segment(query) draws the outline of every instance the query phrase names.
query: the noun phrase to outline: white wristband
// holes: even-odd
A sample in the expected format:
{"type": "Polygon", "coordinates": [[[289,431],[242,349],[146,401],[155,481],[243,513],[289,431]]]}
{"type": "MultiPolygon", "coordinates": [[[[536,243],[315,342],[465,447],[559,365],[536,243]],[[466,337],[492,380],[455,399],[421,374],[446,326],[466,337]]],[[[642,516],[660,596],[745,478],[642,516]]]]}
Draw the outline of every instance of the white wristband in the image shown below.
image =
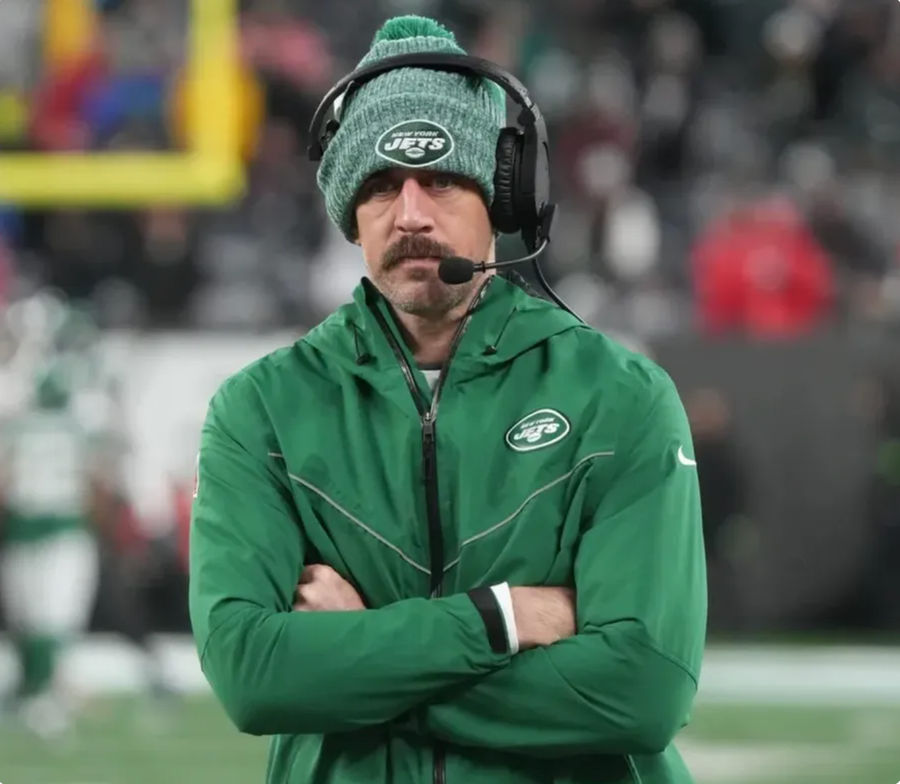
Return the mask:
{"type": "Polygon", "coordinates": [[[511,594],[508,583],[504,582],[499,584],[491,586],[491,590],[495,595],[503,617],[507,640],[510,654],[513,655],[519,652],[519,643],[511,594]]]}

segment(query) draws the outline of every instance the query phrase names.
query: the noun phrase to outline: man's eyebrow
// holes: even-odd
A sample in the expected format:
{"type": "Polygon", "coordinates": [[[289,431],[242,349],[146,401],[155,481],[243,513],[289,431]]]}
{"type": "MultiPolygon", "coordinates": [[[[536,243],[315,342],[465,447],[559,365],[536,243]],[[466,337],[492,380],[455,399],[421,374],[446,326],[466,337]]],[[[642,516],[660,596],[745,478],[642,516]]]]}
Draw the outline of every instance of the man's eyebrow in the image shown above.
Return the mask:
{"type": "Polygon", "coordinates": [[[384,169],[374,173],[370,175],[364,180],[364,184],[367,183],[385,179],[394,179],[395,174],[392,170],[388,169],[384,169]]]}

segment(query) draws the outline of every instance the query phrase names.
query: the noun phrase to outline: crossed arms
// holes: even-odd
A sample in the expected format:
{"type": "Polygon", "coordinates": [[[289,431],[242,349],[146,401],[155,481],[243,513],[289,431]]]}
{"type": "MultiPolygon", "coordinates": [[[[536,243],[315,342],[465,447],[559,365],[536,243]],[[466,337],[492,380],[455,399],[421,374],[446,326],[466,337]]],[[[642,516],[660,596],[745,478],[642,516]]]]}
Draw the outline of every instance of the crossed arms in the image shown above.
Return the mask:
{"type": "Polygon", "coordinates": [[[203,435],[199,489],[191,531],[191,616],[205,674],[238,729],[255,734],[325,733],[351,730],[413,716],[416,731],[455,743],[550,757],[581,753],[649,753],[662,751],[687,718],[695,690],[705,628],[705,585],[696,480],[675,458],[677,447],[690,439],[675,389],[665,387],[643,410],[642,428],[623,444],[618,478],[605,492],[581,540],[574,564],[575,607],[556,589],[511,591],[522,649],[515,656],[490,644],[481,612],[466,593],[437,599],[409,598],[382,608],[337,610],[353,590],[323,573],[307,575],[295,596],[296,571],[305,554],[289,490],[267,464],[254,456],[267,452],[260,428],[228,428],[212,407],[203,435]]]}

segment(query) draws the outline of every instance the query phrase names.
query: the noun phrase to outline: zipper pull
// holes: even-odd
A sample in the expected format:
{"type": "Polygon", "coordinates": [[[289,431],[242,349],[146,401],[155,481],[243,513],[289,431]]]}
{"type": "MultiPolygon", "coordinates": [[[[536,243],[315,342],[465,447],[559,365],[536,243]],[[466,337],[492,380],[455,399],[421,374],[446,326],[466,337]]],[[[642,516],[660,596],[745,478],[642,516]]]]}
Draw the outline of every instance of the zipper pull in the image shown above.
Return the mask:
{"type": "Polygon", "coordinates": [[[422,420],[423,438],[430,442],[434,442],[434,419],[430,411],[426,411],[423,415],[422,420]]]}
{"type": "Polygon", "coordinates": [[[430,413],[426,411],[422,417],[422,444],[423,466],[423,484],[427,485],[430,480],[434,465],[434,451],[435,435],[434,420],[430,413]]]}

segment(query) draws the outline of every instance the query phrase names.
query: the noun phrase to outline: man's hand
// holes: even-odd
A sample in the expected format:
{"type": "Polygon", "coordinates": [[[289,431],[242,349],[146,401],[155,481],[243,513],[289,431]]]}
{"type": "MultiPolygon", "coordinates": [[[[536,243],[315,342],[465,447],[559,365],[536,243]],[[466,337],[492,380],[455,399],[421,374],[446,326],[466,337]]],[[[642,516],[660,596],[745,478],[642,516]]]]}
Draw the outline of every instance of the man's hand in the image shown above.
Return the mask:
{"type": "Polygon", "coordinates": [[[332,568],[323,564],[315,564],[304,567],[295,595],[294,611],[333,611],[362,610],[366,608],[356,589],[332,568]]]}
{"type": "Polygon", "coordinates": [[[550,645],[560,640],[574,635],[576,629],[575,606],[575,595],[573,589],[562,587],[535,587],[517,586],[510,589],[520,649],[524,649],[550,645]]]}

